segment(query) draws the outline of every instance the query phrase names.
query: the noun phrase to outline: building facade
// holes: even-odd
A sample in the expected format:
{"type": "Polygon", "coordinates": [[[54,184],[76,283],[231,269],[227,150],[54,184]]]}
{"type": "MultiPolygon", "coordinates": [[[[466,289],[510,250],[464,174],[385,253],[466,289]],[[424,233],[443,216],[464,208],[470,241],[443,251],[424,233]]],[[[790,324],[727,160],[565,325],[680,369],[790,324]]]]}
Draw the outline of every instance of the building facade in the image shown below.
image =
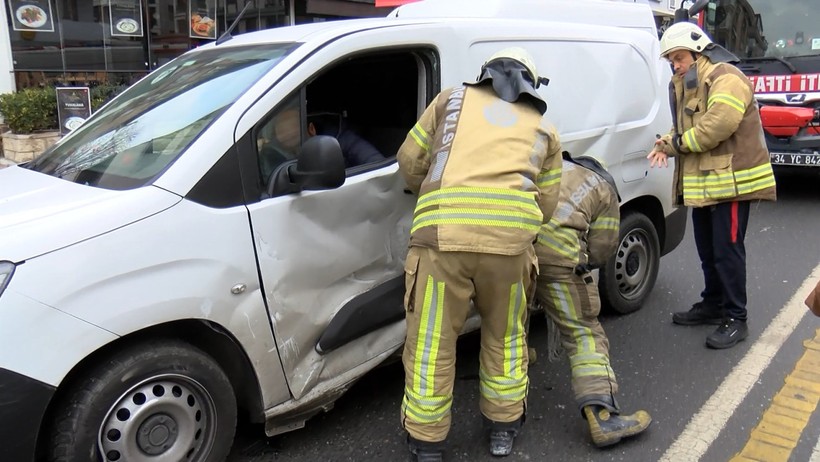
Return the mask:
{"type": "MultiPolygon", "coordinates": [[[[0,93],[33,86],[64,85],[129,84],[186,51],[216,39],[235,21],[247,0],[2,0],[4,4],[0,12],[0,93]]],[[[376,8],[374,0],[250,0],[248,8],[234,29],[233,35],[267,28],[352,17],[385,16],[390,8],[376,8]]]]}

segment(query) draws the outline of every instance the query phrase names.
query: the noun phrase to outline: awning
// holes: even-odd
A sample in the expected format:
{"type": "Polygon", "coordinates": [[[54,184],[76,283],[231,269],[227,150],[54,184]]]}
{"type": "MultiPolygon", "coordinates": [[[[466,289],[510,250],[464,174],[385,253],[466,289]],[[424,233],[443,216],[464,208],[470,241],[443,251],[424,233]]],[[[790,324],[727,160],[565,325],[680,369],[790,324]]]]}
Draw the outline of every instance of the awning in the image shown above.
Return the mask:
{"type": "Polygon", "coordinates": [[[414,2],[420,0],[375,0],[375,7],[392,7],[399,6],[405,4],[414,2]]]}

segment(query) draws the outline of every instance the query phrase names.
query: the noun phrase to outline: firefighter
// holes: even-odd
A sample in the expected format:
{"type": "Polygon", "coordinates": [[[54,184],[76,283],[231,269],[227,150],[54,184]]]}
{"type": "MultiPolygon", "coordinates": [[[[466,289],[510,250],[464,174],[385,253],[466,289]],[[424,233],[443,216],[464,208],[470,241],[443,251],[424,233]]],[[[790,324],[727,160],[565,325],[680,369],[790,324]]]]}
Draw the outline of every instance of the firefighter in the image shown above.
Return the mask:
{"type": "Polygon", "coordinates": [[[603,266],[616,250],[619,240],[619,199],[614,181],[609,173],[592,157],[572,158],[564,152],[559,201],[552,218],[542,227],[537,239],[536,249],[540,267],[537,283],[536,299],[541,308],[545,310],[549,323],[554,323],[570,362],[574,395],[582,415],[587,421],[594,444],[599,447],[609,446],[645,430],[651,422],[651,416],[644,411],[622,416],[615,397],[618,391],[618,384],[609,359],[609,342],[598,320],[601,304],[597,286],[590,272],[595,268],[603,266]]]}
{"type": "Polygon", "coordinates": [[[752,84],[731,62],[738,60],[735,56],[711,41],[702,29],[690,22],[676,23],[663,34],[660,53],[671,62],[674,72],[670,86],[670,97],[674,125],[671,132],[658,140],[648,156],[651,165],[667,166],[667,156],[676,156],[674,190],[676,202],[691,207],[695,240],[706,285],[699,300],[690,310],[673,313],[673,323],[685,325],[718,324],[717,329],[706,338],[706,345],[712,348],[730,348],[747,337],[746,252],[744,242],[751,200],[776,200],[776,186],[752,84]]]}
{"type": "Polygon", "coordinates": [[[544,217],[550,217],[557,202],[561,163],[559,138],[554,127],[542,117],[548,107],[535,89],[548,80],[539,77],[532,57],[522,48],[509,48],[496,53],[483,64],[477,82],[443,90],[429,105],[400,148],[397,162],[410,190],[419,194],[413,221],[406,264],[406,312],[407,334],[403,357],[406,379],[401,415],[402,427],[407,431],[410,452],[420,461],[441,461],[450,426],[457,339],[473,302],[481,317],[480,408],[489,437],[492,456],[508,456],[523,421],[528,385],[528,361],[525,328],[529,291],[533,288],[537,264],[533,243],[544,217]]]}

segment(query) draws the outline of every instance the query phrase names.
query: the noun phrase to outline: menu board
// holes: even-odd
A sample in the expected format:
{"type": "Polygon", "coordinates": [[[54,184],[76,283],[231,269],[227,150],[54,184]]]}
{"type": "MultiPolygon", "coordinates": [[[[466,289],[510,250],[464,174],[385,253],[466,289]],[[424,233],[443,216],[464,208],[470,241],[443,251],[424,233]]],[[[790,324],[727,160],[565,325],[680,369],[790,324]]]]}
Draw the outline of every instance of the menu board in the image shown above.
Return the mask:
{"type": "Polygon", "coordinates": [[[79,127],[83,124],[85,120],[91,116],[91,112],[90,91],[89,87],[56,87],[58,118],[60,125],[60,131],[61,135],[65,135],[79,127]]]}
{"type": "Polygon", "coordinates": [[[143,25],[142,0],[109,0],[110,24],[111,36],[143,37],[143,25]]]}
{"type": "Polygon", "coordinates": [[[189,8],[189,35],[191,38],[210,39],[216,40],[216,22],[214,18],[216,17],[216,0],[191,0],[188,2],[189,8]]]}
{"type": "Polygon", "coordinates": [[[9,10],[11,17],[13,30],[18,31],[41,31],[54,32],[54,24],[52,12],[51,0],[8,0],[9,10]]]}

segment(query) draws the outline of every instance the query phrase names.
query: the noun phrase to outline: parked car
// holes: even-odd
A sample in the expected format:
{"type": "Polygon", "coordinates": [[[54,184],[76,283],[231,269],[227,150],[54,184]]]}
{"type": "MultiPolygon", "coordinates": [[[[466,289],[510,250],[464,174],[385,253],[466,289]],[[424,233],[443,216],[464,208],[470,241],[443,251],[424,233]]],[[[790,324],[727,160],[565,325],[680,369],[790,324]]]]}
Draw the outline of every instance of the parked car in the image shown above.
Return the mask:
{"type": "MultiPolygon", "coordinates": [[[[396,150],[428,103],[441,89],[474,80],[483,61],[497,50],[514,45],[527,47],[552,83],[541,90],[568,151],[600,158],[618,181],[622,202],[622,242],[618,254],[600,276],[608,303],[623,313],[637,309],[654,284],[661,254],[680,243],[687,213],[671,206],[671,169],[649,169],[645,157],[656,136],[671,127],[666,91],[670,70],[661,60],[654,22],[648,6],[606,1],[430,0],[399,8],[387,18],[327,22],[249,33],[189,51],[131,86],[46,153],[29,163],[0,170],[0,432],[0,459],[66,461],[222,461],[230,451],[238,413],[263,423],[269,436],[301,428],[309,417],[328,408],[361,376],[398,353],[404,339],[403,267],[415,198],[406,191],[395,160],[396,150]],[[306,116],[320,110],[335,114],[385,155],[384,160],[346,167],[338,142],[330,136],[308,138],[306,116]]],[[[479,326],[474,316],[465,330],[479,326]]]]}

